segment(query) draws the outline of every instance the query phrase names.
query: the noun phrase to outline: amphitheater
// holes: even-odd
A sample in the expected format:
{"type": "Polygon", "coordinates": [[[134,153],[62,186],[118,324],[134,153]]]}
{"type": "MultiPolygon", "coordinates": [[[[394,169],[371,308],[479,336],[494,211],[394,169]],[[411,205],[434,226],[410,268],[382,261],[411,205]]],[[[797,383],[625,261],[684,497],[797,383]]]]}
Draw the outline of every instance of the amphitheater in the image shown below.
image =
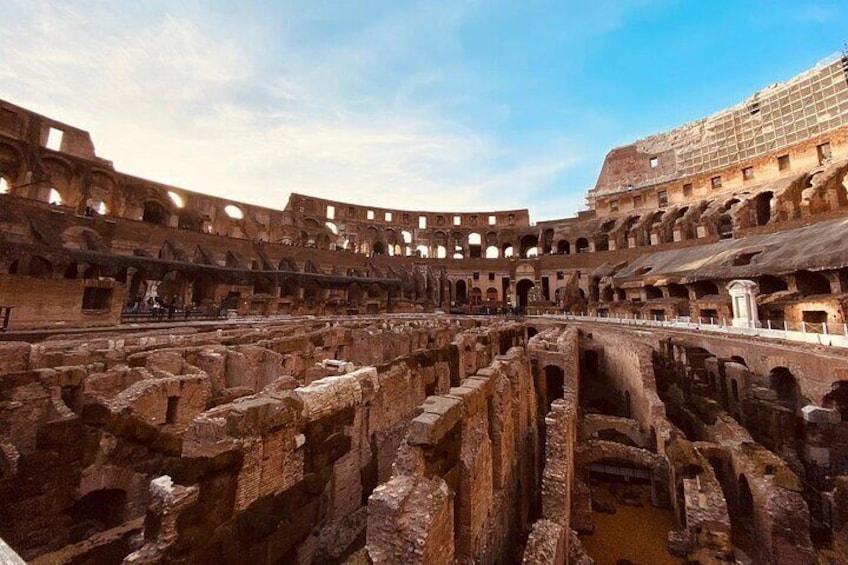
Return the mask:
{"type": "Polygon", "coordinates": [[[43,564],[263,563],[367,564],[848,564],[848,182],[848,57],[835,56],[716,115],[611,150],[588,197],[589,209],[572,218],[533,223],[527,209],[426,212],[357,205],[292,193],[284,209],[261,208],[123,174],[96,153],[88,132],[0,101],[0,562],[43,564]]]}

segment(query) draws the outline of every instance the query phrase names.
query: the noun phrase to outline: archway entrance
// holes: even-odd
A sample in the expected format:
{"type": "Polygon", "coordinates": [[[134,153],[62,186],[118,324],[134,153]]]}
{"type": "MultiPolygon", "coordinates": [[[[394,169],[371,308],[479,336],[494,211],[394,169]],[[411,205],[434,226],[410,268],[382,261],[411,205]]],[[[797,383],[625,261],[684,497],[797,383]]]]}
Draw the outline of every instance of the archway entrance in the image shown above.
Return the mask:
{"type": "Polygon", "coordinates": [[[521,308],[526,308],[528,304],[528,296],[530,289],[534,288],[535,285],[533,281],[528,279],[523,279],[517,282],[516,288],[516,292],[518,299],[518,306],[521,308]]]}
{"type": "Polygon", "coordinates": [[[457,280],[455,288],[455,304],[464,304],[467,300],[467,286],[465,280],[457,280]]]}

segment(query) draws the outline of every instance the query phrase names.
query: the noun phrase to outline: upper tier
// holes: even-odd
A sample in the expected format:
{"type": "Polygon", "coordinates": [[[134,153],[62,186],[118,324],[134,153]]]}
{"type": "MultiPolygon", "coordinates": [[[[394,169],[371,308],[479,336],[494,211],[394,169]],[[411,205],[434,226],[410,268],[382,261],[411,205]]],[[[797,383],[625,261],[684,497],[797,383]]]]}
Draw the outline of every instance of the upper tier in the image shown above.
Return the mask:
{"type": "Polygon", "coordinates": [[[781,150],[826,133],[848,124],[848,58],[840,55],[830,57],[808,70],[785,82],[769,86],[737,105],[700,120],[686,124],[665,133],[656,134],[610,151],[606,158],[594,189],[589,191],[589,202],[594,205],[598,199],[676,181],[735,166],[781,150]]]}

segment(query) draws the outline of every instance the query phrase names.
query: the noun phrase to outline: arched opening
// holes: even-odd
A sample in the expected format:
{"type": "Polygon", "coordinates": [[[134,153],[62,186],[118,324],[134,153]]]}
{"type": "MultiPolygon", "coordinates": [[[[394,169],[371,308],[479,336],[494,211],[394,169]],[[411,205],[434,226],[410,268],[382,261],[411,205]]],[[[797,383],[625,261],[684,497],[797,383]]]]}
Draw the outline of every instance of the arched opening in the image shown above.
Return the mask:
{"type": "Polygon", "coordinates": [[[174,297],[181,297],[185,294],[186,282],[184,277],[179,271],[173,270],[167,273],[162,279],[157,289],[158,298],[168,303],[174,297]]]}
{"type": "Polygon", "coordinates": [[[183,198],[178,194],[172,191],[167,192],[169,198],[172,202],[177,208],[183,208],[184,204],[183,198]]]}
{"type": "Polygon", "coordinates": [[[91,216],[95,213],[99,215],[106,215],[108,211],[106,204],[102,200],[98,199],[88,199],[84,212],[85,216],[91,216]]]}
{"type": "Polygon", "coordinates": [[[348,288],[348,304],[355,307],[362,303],[365,294],[362,286],[357,283],[352,283],[348,288]]]}
{"type": "Polygon", "coordinates": [[[578,238],[575,243],[576,253],[588,253],[590,250],[589,243],[588,239],[584,238],[578,238]]]}
{"type": "Polygon", "coordinates": [[[675,283],[670,283],[667,288],[670,297],[688,299],[689,296],[688,291],[685,286],[675,283]]]}
{"type": "Polygon", "coordinates": [[[769,191],[757,195],[755,202],[755,218],[757,226],[764,226],[768,224],[771,216],[771,205],[773,198],[773,192],[769,191]]]}
{"type": "Polygon", "coordinates": [[[482,302],[482,289],[475,287],[471,291],[470,296],[471,300],[470,301],[471,305],[480,305],[482,302]]]}
{"type": "Polygon", "coordinates": [[[260,294],[264,294],[268,295],[272,294],[273,287],[273,283],[269,278],[265,277],[260,277],[254,282],[253,291],[254,295],[260,294]]]}
{"type": "Polygon", "coordinates": [[[805,296],[823,294],[830,294],[831,289],[828,279],[823,275],[805,270],[795,272],[796,285],[800,294],[805,296]]]}
{"type": "Polygon", "coordinates": [[[528,279],[521,279],[516,286],[516,292],[518,300],[518,306],[523,309],[527,307],[529,299],[529,292],[535,285],[533,281],[528,279]]]}
{"type": "Polygon", "coordinates": [[[69,280],[76,279],[94,279],[97,275],[97,271],[95,267],[87,263],[73,262],[65,269],[64,278],[69,280]]]}
{"type": "Polygon", "coordinates": [[[243,219],[244,215],[242,210],[238,207],[234,205],[227,205],[224,209],[225,214],[231,218],[235,220],[239,220],[243,219]]]}
{"type": "Polygon", "coordinates": [[[543,237],[543,241],[542,250],[544,254],[549,254],[552,252],[553,244],[554,230],[549,228],[544,231],[543,237]]]}
{"type": "Polygon", "coordinates": [[[662,291],[654,285],[645,285],[645,289],[646,297],[649,300],[654,299],[658,299],[662,298],[662,291]]]}
{"type": "MultiPolygon", "coordinates": [[[[428,258],[429,254],[429,250],[427,246],[425,245],[419,245],[416,249],[416,253],[418,257],[424,258],[428,258]]],[[[375,251],[376,249],[376,243],[375,245],[375,251]]]]}
{"type": "Polygon", "coordinates": [[[747,364],[744,358],[738,355],[733,355],[730,359],[734,362],[744,366],[747,367],[747,364]]]}
{"type": "Polygon", "coordinates": [[[48,195],[48,204],[60,205],[63,204],[64,199],[58,190],[54,188],[51,188],[48,195]]]}
{"type": "Polygon", "coordinates": [[[560,240],[557,244],[557,254],[570,254],[570,243],[566,240],[560,240]]]}
{"type": "Polygon", "coordinates": [[[203,221],[197,212],[190,210],[181,210],[178,215],[178,228],[200,233],[203,231],[203,221]]]}
{"type": "Polygon", "coordinates": [[[497,289],[493,287],[489,287],[486,291],[486,300],[489,301],[497,301],[498,299],[498,293],[497,289]]]}
{"type": "Polygon", "coordinates": [[[531,248],[530,248],[526,251],[525,258],[530,258],[535,257],[539,255],[539,248],[537,247],[533,247],[531,248]]]}
{"type": "Polygon", "coordinates": [[[144,205],[142,220],[147,223],[151,223],[161,225],[167,225],[167,214],[165,208],[160,203],[153,201],[147,201],[144,205]]]}
{"type": "Polygon", "coordinates": [[[53,274],[53,265],[43,257],[26,255],[11,263],[8,274],[12,274],[42,278],[51,278],[53,274]]]}
{"type": "Polygon", "coordinates": [[[596,246],[595,247],[596,251],[609,251],[609,234],[603,233],[598,235],[596,242],[596,246]]]}
{"type": "Polygon", "coordinates": [[[0,194],[6,194],[10,193],[10,186],[6,179],[1,175],[0,176],[0,194]]]}
{"type": "Polygon", "coordinates": [[[205,303],[212,302],[214,298],[215,285],[213,280],[207,275],[198,275],[192,283],[192,292],[191,301],[198,305],[205,303]]]}
{"type": "Polygon", "coordinates": [[[89,537],[95,533],[103,531],[119,526],[124,523],[126,514],[127,492],[121,489],[103,489],[90,492],[81,498],[64,512],[71,517],[70,542],[76,543],[89,537]]]}
{"type": "Polygon", "coordinates": [[[848,422],[848,381],[839,381],[832,384],[831,388],[831,392],[824,396],[823,401],[823,406],[837,410],[840,414],[842,422],[848,422]]]}
{"type": "Polygon", "coordinates": [[[799,408],[799,401],[801,397],[800,388],[796,379],[789,369],[785,367],[775,367],[770,372],[768,377],[769,381],[769,386],[777,395],[777,401],[790,409],[795,410],[799,408]]]}
{"type": "Polygon", "coordinates": [[[713,282],[704,280],[693,283],[691,285],[695,298],[700,299],[706,296],[719,295],[719,290],[717,285],[713,282]]]}
{"type": "Polygon", "coordinates": [[[497,259],[499,256],[499,250],[497,246],[492,245],[486,248],[486,258],[489,259],[497,259]]]}
{"type": "Polygon", "coordinates": [[[470,258],[481,258],[482,254],[482,239],[479,233],[472,233],[468,235],[468,249],[470,258]]]}
{"type": "Polygon", "coordinates": [[[461,279],[456,281],[455,286],[455,300],[456,304],[464,304],[467,300],[467,286],[466,281],[461,279]]]}
{"type": "Polygon", "coordinates": [[[717,219],[716,224],[716,228],[717,234],[720,239],[733,239],[733,226],[731,217],[727,214],[723,214],[717,219]]]}
{"type": "Polygon", "coordinates": [[[514,249],[512,245],[510,244],[504,244],[502,247],[502,256],[505,258],[509,258],[513,257],[514,253],[514,249]]]}
{"type": "Polygon", "coordinates": [[[385,246],[382,241],[378,241],[373,243],[373,255],[384,255],[385,253],[385,246]]]}
{"type": "Polygon", "coordinates": [[[758,278],[760,294],[769,294],[782,291],[788,291],[788,284],[782,279],[778,277],[770,275],[764,275],[758,278]]]}
{"type": "Polygon", "coordinates": [[[441,245],[437,245],[436,250],[436,258],[443,259],[447,257],[447,250],[445,246],[441,245]]]}
{"type": "Polygon", "coordinates": [[[294,279],[288,278],[284,278],[281,283],[280,290],[281,288],[281,296],[286,297],[293,297],[297,295],[299,290],[298,284],[294,279]]]}
{"type": "Polygon", "coordinates": [[[521,257],[527,257],[528,252],[529,250],[538,246],[538,240],[537,236],[532,234],[524,235],[520,240],[520,246],[519,253],[521,257]]]}

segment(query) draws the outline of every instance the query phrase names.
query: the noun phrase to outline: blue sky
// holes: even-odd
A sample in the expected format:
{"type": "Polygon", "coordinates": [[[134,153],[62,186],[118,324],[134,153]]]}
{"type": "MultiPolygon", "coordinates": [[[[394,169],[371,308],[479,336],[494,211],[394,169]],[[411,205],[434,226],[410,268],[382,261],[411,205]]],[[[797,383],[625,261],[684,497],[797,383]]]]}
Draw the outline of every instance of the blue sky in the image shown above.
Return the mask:
{"type": "Polygon", "coordinates": [[[0,97],[90,131],[99,155],[113,161],[118,170],[194,190],[281,209],[291,191],[363,204],[408,209],[462,211],[529,207],[533,221],[571,216],[582,206],[608,149],[719,111],[772,83],[785,80],[841,48],[848,37],[848,1],[671,0],[512,2],[494,0],[202,2],[196,0],[143,2],[0,0],[5,23],[0,29],[0,97]]]}

